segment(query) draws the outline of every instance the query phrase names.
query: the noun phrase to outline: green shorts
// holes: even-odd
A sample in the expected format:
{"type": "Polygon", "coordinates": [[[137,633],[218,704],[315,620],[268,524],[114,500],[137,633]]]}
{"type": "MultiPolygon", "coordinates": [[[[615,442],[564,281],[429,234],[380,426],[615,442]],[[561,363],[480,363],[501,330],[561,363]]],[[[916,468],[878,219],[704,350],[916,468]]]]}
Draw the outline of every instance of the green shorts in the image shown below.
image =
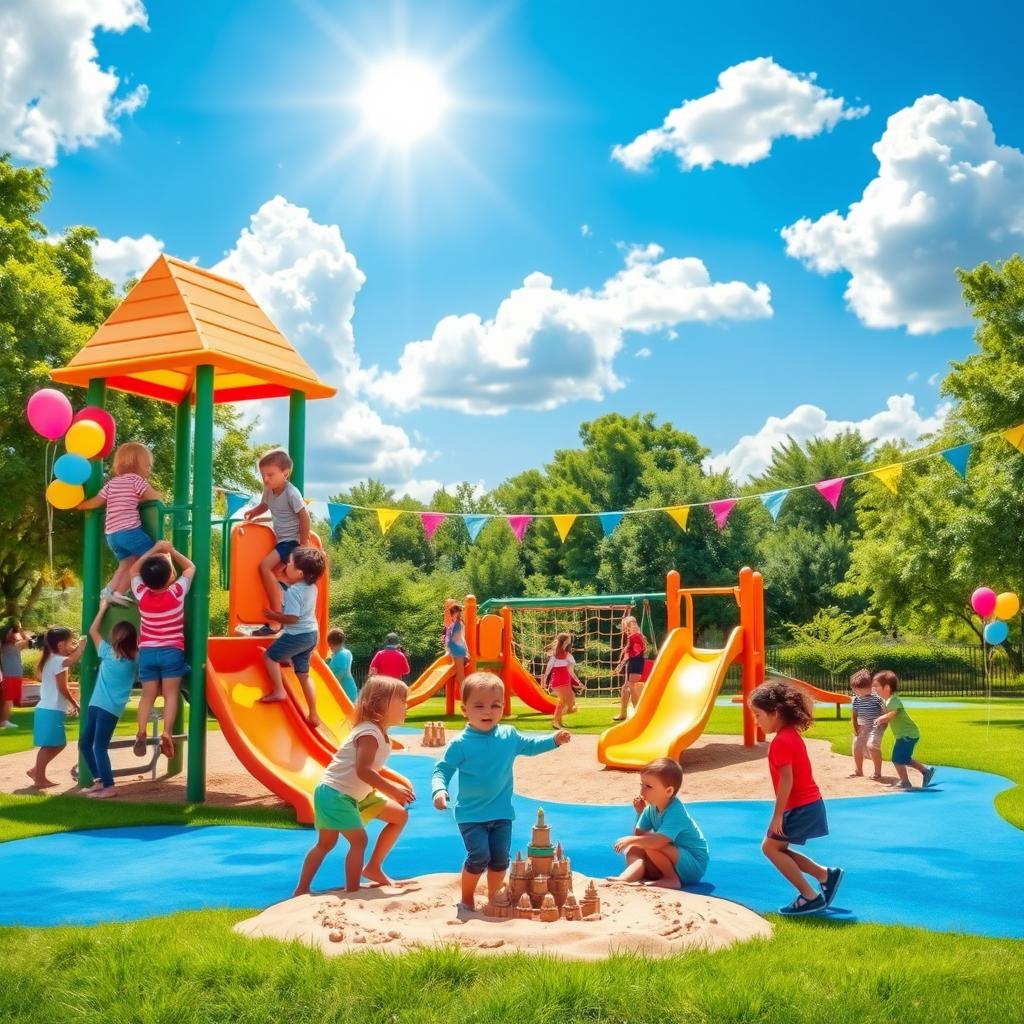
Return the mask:
{"type": "Polygon", "coordinates": [[[349,831],[363,828],[365,823],[377,817],[388,800],[375,790],[358,802],[350,796],[342,793],[328,785],[321,783],[316,787],[313,798],[315,827],[321,829],[340,831],[349,831]]]}

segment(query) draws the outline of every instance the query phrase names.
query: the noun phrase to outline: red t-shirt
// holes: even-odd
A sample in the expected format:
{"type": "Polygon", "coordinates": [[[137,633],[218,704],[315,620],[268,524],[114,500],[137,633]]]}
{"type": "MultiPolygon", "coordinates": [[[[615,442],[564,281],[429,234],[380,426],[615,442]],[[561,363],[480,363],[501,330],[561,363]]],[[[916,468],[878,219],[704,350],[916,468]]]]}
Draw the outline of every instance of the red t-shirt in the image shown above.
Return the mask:
{"type": "Polygon", "coordinates": [[[399,678],[410,673],[409,662],[403,652],[395,648],[385,648],[376,652],[370,664],[371,673],[399,678]]]}
{"type": "Polygon", "coordinates": [[[790,725],[779,730],[770,744],[768,755],[768,763],[774,790],[778,793],[780,770],[786,765],[791,765],[793,774],[793,786],[784,810],[809,804],[821,799],[821,793],[814,780],[805,742],[797,729],[790,725]]]}
{"type": "Polygon", "coordinates": [[[137,599],[140,615],[139,648],[154,648],[171,647],[184,650],[184,601],[190,586],[190,577],[181,577],[163,591],[154,591],[147,587],[137,575],[132,581],[132,589],[137,599]]]}
{"type": "Polygon", "coordinates": [[[629,635],[626,642],[628,657],[632,658],[644,655],[646,651],[646,642],[644,637],[640,631],[629,635]]]}

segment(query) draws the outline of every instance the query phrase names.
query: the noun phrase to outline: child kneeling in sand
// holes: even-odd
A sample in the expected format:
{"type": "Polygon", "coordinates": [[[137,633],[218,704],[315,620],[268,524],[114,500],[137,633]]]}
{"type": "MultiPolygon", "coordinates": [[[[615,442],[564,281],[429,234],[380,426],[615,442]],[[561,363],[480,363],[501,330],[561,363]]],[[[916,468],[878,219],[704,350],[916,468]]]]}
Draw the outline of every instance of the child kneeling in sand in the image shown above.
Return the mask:
{"type": "Polygon", "coordinates": [[[461,878],[461,910],[475,910],[475,893],[480,877],[486,869],[488,898],[492,899],[503,882],[509,864],[514,813],[512,802],[514,760],[521,754],[533,756],[570,742],[570,734],[563,729],[552,735],[532,737],[525,736],[512,727],[499,724],[504,712],[504,686],[497,676],[488,672],[476,672],[465,678],[461,693],[462,710],[467,722],[464,731],[450,742],[447,750],[433,772],[432,788],[435,809],[446,810],[449,797],[447,788],[455,774],[460,778],[454,814],[467,851],[461,878]]]}
{"type": "Polygon", "coordinates": [[[650,762],[641,772],[641,792],[633,801],[633,807],[639,816],[633,835],[621,837],[614,845],[615,852],[625,854],[626,868],[617,876],[610,876],[609,881],[638,882],[673,889],[698,882],[705,873],[709,858],[709,849],[705,837],[678,797],[683,775],[681,765],[673,758],[663,757],[650,762]]]}
{"type": "Polygon", "coordinates": [[[362,877],[377,885],[393,884],[383,870],[383,861],[397,840],[408,819],[406,807],[416,796],[410,787],[388,779],[381,772],[392,749],[387,729],[402,723],[406,717],[408,688],[403,682],[386,676],[374,676],[364,685],[355,705],[353,728],[324,771],[321,782],[314,792],[314,811],[318,840],[306,856],[294,895],[308,894],[312,881],[323,861],[335,846],[341,834],[350,845],[345,864],[345,887],[347,892],[357,892],[362,877]],[[368,843],[365,822],[376,818],[386,822],[370,858],[364,866],[364,857],[368,843]]]}

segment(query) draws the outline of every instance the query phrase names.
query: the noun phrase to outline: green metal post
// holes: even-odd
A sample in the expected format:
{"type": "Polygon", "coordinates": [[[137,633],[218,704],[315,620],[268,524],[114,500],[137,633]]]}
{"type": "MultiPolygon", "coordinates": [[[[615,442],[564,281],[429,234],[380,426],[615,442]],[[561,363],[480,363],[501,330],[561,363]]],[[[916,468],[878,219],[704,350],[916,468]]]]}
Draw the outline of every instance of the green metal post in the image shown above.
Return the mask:
{"type": "MultiPolygon", "coordinates": [[[[178,510],[173,515],[172,543],[177,551],[189,555],[189,514],[186,508],[190,498],[191,458],[191,437],[192,417],[190,396],[185,396],[176,407],[175,424],[175,453],[173,503],[178,510]]],[[[182,748],[179,744],[168,764],[167,776],[174,776],[181,773],[183,766],[182,748]]],[[[174,734],[180,735],[184,732],[185,712],[184,702],[180,702],[173,728],[174,734]]],[[[157,539],[163,537],[162,527],[157,539]]],[[[191,684],[191,679],[187,679],[185,684],[191,684]]]]}
{"type": "MultiPolygon", "coordinates": [[[[97,509],[84,512],[82,574],[82,632],[84,637],[99,609],[99,595],[101,581],[104,509],[97,509]]],[[[83,717],[93,691],[98,671],[98,655],[91,643],[86,646],[78,668],[80,701],[83,717]]],[[[105,402],[106,380],[96,378],[89,381],[86,404],[102,408],[105,402]]],[[[85,486],[86,497],[93,497],[101,487],[103,474],[101,462],[97,460],[93,463],[91,475],[85,486]]],[[[79,757],[79,781],[82,786],[89,786],[93,780],[84,759],[79,757]]]]}
{"type": "Polygon", "coordinates": [[[304,492],[304,475],[306,420],[306,398],[303,392],[292,389],[289,400],[289,426],[288,449],[293,465],[290,481],[300,492],[304,492]]]}
{"type": "Polygon", "coordinates": [[[190,616],[188,622],[189,650],[191,673],[189,680],[190,705],[189,722],[187,794],[189,802],[202,802],[205,798],[206,780],[205,776],[207,712],[205,692],[210,589],[213,444],[214,370],[213,366],[198,366],[195,378],[195,421],[192,518],[192,557],[197,570],[190,593],[190,616]]]}

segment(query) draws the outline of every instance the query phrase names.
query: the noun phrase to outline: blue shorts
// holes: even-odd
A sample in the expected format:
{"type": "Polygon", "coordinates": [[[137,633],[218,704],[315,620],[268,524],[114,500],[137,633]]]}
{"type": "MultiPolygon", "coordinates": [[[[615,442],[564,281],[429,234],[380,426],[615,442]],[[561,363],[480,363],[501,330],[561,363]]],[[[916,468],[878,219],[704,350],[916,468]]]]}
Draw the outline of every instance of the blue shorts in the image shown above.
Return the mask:
{"type": "Polygon", "coordinates": [[[180,678],[189,673],[190,668],[186,661],[182,650],[175,647],[143,647],[138,649],[138,677],[140,683],[162,682],[166,679],[180,678]]]}
{"type": "Polygon", "coordinates": [[[286,540],[284,541],[278,541],[275,545],[275,549],[282,564],[286,565],[293,551],[300,546],[298,540],[286,540]]]}
{"type": "Polygon", "coordinates": [[[266,655],[270,660],[280,663],[291,662],[293,668],[296,673],[305,674],[309,672],[310,662],[310,657],[318,642],[318,630],[295,634],[282,632],[266,651],[266,655]]]}
{"type": "Polygon", "coordinates": [[[465,646],[457,644],[448,644],[447,653],[454,659],[459,658],[466,659],[470,656],[468,650],[465,646]]]}
{"type": "Polygon", "coordinates": [[[914,748],[919,741],[919,737],[910,738],[902,737],[895,740],[892,751],[891,760],[894,765],[906,766],[910,764],[913,759],[914,748]]]}
{"type": "Polygon", "coordinates": [[[483,822],[459,823],[458,827],[468,854],[463,868],[470,874],[482,874],[485,870],[504,871],[509,867],[512,832],[512,822],[509,818],[483,822]]]}
{"type": "Polygon", "coordinates": [[[67,742],[65,728],[65,713],[59,710],[35,708],[33,716],[33,744],[38,747],[64,747],[67,742]]]}
{"type": "Polygon", "coordinates": [[[793,845],[802,845],[809,839],[822,837],[829,834],[825,805],[823,800],[819,799],[811,803],[785,810],[783,814],[783,833],[781,837],[772,834],[771,838],[782,839],[793,845]]]}
{"type": "Polygon", "coordinates": [[[690,885],[699,882],[706,870],[708,861],[706,855],[700,859],[687,849],[679,847],[679,855],[676,865],[676,873],[682,885],[690,885]]]}
{"type": "Polygon", "coordinates": [[[153,547],[154,541],[141,526],[128,529],[107,533],[106,538],[108,545],[118,560],[141,557],[153,547]]]}

